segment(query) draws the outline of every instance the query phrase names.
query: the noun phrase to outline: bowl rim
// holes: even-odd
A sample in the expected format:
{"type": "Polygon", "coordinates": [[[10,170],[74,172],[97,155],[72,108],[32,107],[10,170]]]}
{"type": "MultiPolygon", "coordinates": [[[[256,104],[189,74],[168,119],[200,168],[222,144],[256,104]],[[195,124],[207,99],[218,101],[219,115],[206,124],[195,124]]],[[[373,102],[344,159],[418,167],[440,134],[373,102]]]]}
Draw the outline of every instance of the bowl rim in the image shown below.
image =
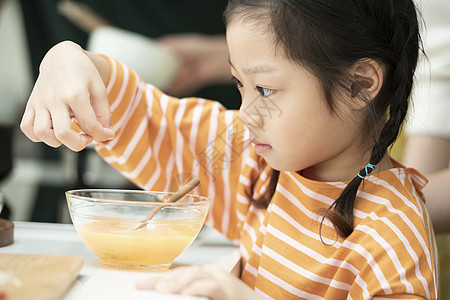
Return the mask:
{"type": "Polygon", "coordinates": [[[211,202],[211,199],[203,196],[188,193],[187,195],[198,198],[203,200],[193,203],[171,203],[148,201],[117,200],[113,199],[93,198],[74,194],[80,192],[98,192],[121,193],[133,193],[158,195],[165,194],[165,195],[169,194],[170,195],[175,194],[175,192],[153,191],[140,190],[124,189],[96,189],[91,188],[87,189],[72,189],[65,192],[66,197],[73,197],[91,202],[101,202],[119,204],[129,204],[142,205],[161,206],[198,206],[202,204],[206,204],[211,202]]]}

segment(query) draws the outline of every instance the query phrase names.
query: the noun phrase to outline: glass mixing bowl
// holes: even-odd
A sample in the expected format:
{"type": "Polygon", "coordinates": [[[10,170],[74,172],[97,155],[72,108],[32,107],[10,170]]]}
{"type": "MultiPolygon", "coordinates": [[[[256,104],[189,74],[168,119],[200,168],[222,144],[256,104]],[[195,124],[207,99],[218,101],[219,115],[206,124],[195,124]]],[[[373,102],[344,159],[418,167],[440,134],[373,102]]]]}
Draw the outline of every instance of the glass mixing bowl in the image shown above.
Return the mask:
{"type": "Polygon", "coordinates": [[[142,269],[160,271],[167,270],[178,256],[191,244],[202,228],[210,205],[210,199],[201,196],[187,195],[177,203],[163,203],[173,193],[132,190],[92,189],[66,191],[66,197],[71,218],[78,233],[86,244],[96,255],[103,265],[115,268],[134,269],[142,269]],[[150,212],[158,206],[163,206],[149,222],[142,229],[136,229],[143,221],[150,212]]]}

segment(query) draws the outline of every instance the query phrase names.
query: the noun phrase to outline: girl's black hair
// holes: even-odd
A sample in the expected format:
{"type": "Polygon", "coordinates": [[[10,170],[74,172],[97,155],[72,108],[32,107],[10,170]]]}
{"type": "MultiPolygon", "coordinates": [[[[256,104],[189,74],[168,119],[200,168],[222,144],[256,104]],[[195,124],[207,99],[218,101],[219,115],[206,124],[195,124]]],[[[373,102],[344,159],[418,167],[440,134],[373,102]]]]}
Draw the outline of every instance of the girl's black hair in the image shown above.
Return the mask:
{"type": "MultiPolygon", "coordinates": [[[[408,110],[408,105],[412,87],[414,74],[421,46],[418,17],[413,0],[230,0],[224,15],[227,23],[239,18],[249,18],[262,24],[266,20],[267,28],[273,35],[277,44],[291,60],[306,68],[319,79],[328,105],[331,111],[335,111],[335,104],[341,92],[351,93],[367,103],[365,107],[366,119],[361,131],[374,137],[374,142],[369,163],[376,166],[384,156],[389,148],[396,140],[408,110]],[[347,71],[351,66],[364,59],[373,59],[385,68],[383,85],[377,96],[371,100],[367,98],[363,88],[347,71]]],[[[353,210],[357,192],[367,170],[362,169],[359,176],[355,176],[331,206],[324,214],[333,224],[338,234],[343,237],[348,237],[354,230],[353,210]]],[[[266,205],[271,198],[275,190],[269,190],[266,205]]],[[[279,171],[273,171],[273,179],[278,179],[279,171]]],[[[368,174],[374,169],[368,168],[368,174]]]]}

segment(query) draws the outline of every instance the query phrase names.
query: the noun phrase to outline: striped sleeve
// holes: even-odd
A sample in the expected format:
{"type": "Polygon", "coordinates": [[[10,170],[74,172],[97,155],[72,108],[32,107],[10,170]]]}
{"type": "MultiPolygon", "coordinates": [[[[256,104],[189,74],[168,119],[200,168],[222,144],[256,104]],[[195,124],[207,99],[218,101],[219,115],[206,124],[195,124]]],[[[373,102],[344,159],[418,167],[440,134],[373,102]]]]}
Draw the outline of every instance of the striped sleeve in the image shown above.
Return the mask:
{"type": "Polygon", "coordinates": [[[246,145],[246,130],[238,119],[237,111],[227,110],[218,102],[195,98],[177,99],[164,94],[156,88],[143,82],[133,71],[114,59],[109,59],[111,71],[107,92],[112,114],[112,127],[116,137],[110,141],[96,144],[96,150],[105,160],[129,179],[145,190],[158,190],[175,191],[183,179],[192,176],[198,176],[201,182],[198,193],[213,200],[208,220],[209,224],[233,239],[238,239],[237,220],[235,205],[236,190],[246,145]]]}

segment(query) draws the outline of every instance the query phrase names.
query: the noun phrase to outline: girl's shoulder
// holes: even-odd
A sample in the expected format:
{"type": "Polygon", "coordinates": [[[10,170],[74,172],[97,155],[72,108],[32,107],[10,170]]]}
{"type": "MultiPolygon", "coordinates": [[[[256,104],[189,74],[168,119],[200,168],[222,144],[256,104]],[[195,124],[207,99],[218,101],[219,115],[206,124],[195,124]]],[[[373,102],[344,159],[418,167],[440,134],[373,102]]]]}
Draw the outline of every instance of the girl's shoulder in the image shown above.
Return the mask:
{"type": "Polygon", "coordinates": [[[392,160],[393,168],[384,171],[377,174],[373,174],[372,176],[368,176],[362,190],[367,190],[368,193],[374,193],[380,197],[385,197],[391,201],[400,200],[406,198],[415,201],[425,202],[425,199],[422,190],[428,182],[427,178],[415,169],[406,167],[393,159],[392,160]]]}
{"type": "Polygon", "coordinates": [[[367,177],[357,194],[357,198],[355,204],[355,217],[360,220],[356,223],[367,224],[374,224],[378,222],[393,224],[403,224],[405,229],[411,230],[426,235],[431,228],[429,216],[427,212],[424,196],[422,190],[428,181],[425,177],[416,170],[411,168],[407,168],[394,161],[394,167],[379,173],[367,177]]]}

